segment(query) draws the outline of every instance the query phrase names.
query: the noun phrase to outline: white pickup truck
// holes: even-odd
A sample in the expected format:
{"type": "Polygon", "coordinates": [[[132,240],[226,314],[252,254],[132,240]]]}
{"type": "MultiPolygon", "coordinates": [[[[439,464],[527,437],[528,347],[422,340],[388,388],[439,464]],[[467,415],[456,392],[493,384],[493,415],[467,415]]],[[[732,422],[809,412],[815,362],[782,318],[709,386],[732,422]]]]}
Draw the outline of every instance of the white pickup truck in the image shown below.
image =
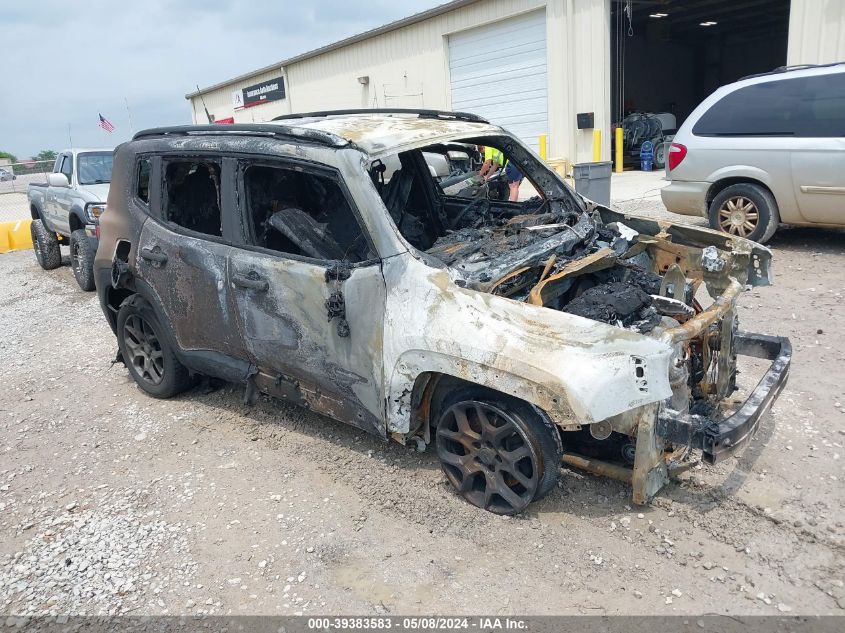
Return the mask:
{"type": "Polygon", "coordinates": [[[48,174],[47,183],[31,183],[28,188],[28,196],[32,218],[31,232],[35,252],[39,265],[47,271],[61,266],[60,244],[69,244],[71,264],[75,278],[83,290],[91,291],[95,288],[92,267],[98,241],[96,231],[99,217],[105,208],[111,178],[113,149],[75,149],[61,152],[57,157],[52,173],[48,174]]]}

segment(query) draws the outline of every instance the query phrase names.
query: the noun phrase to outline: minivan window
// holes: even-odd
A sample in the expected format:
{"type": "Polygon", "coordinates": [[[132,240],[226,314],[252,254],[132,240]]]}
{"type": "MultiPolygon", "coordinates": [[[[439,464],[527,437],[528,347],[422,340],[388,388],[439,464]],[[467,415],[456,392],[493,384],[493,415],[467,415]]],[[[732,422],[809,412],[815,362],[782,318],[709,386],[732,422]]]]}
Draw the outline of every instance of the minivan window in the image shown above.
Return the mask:
{"type": "Polygon", "coordinates": [[[220,185],[221,168],[219,163],[207,160],[186,159],[169,161],[167,165],[165,177],[166,193],[165,216],[166,220],[192,231],[218,237],[222,236],[220,185]]]}
{"type": "Polygon", "coordinates": [[[818,76],[776,80],[742,87],[728,94],[710,108],[693,126],[692,133],[699,136],[781,136],[814,137],[842,136],[845,132],[845,110],[842,106],[845,101],[845,72],[818,76]]]}
{"type": "Polygon", "coordinates": [[[806,89],[800,100],[798,136],[809,137],[845,137],[845,73],[806,77],[806,89]]]}

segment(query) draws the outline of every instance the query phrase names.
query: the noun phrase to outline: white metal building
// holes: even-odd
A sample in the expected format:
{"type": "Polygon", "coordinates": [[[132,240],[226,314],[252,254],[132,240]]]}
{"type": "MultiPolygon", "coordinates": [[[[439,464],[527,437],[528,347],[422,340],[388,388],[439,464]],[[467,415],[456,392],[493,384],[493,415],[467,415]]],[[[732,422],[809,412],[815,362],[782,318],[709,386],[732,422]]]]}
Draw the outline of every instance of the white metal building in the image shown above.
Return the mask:
{"type": "Polygon", "coordinates": [[[540,134],[548,135],[548,157],[577,162],[592,159],[593,129],[577,129],[576,114],[593,113],[594,127],[603,131],[602,159],[610,158],[610,130],[622,113],[634,109],[676,112],[679,122],[712,90],[747,73],[768,71],[779,65],[845,61],[845,0],[455,0],[429,10],[186,95],[191,102],[193,122],[207,122],[205,108],[216,122],[261,122],[286,113],[346,108],[403,107],[467,111],[477,113],[511,130],[536,150],[540,134]]]}

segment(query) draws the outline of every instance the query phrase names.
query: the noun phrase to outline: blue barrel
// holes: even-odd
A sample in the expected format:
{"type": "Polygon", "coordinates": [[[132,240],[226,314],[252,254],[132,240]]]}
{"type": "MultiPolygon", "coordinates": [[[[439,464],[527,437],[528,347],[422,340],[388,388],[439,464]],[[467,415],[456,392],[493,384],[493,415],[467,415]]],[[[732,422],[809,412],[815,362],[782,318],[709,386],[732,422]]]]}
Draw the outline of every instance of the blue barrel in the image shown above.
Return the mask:
{"type": "Polygon", "coordinates": [[[640,151],[641,171],[652,171],[654,155],[654,146],[652,142],[647,140],[642,143],[640,151]]]}

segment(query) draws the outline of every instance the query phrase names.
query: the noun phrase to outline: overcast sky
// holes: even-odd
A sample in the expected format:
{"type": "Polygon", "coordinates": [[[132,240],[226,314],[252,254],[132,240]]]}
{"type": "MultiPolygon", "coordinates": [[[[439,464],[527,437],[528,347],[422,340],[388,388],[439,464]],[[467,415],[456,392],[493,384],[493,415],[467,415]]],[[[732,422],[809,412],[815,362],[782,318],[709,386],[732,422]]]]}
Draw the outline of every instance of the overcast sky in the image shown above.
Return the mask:
{"type": "Polygon", "coordinates": [[[183,97],[197,85],[207,86],[434,6],[445,0],[146,0],[139,2],[19,0],[3,3],[0,14],[0,149],[25,159],[44,149],[60,150],[68,146],[68,123],[76,146],[114,146],[131,136],[125,99],[129,102],[134,130],[162,125],[191,123],[189,104],[183,97]],[[114,134],[107,134],[98,127],[99,112],[116,126],[114,134]]]}

